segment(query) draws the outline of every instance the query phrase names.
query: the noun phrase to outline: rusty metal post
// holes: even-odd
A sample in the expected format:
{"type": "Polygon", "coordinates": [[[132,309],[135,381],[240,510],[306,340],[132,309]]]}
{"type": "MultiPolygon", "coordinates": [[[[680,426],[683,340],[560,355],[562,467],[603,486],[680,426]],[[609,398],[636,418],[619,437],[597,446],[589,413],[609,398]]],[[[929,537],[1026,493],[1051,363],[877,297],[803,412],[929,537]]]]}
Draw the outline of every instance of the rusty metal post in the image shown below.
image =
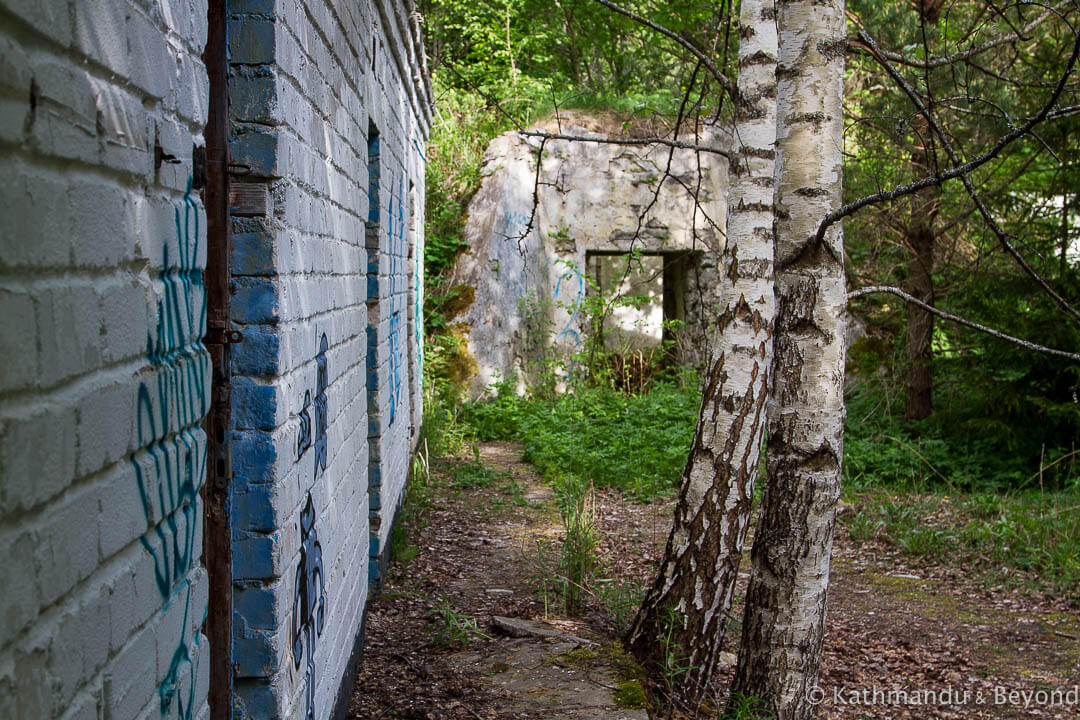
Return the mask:
{"type": "Polygon", "coordinates": [[[212,406],[205,425],[209,443],[207,481],[203,491],[205,508],[204,562],[209,578],[209,605],[205,631],[210,644],[210,684],[209,695],[210,717],[214,720],[226,720],[231,717],[233,673],[232,666],[232,573],[230,529],[230,483],[231,475],[229,342],[234,338],[229,326],[230,275],[229,269],[228,113],[226,0],[210,0],[207,14],[208,32],[203,58],[208,75],[210,96],[206,133],[206,182],[202,197],[207,217],[208,256],[205,278],[208,304],[206,345],[213,361],[212,406]]]}

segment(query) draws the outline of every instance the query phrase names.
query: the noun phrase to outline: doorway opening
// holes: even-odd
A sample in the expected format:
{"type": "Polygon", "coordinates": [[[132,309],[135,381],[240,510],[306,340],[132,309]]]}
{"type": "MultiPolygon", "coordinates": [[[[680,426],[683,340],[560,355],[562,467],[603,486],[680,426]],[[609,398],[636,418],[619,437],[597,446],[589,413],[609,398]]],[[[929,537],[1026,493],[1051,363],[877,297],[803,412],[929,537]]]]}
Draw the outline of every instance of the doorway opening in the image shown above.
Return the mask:
{"type": "Polygon", "coordinates": [[[688,251],[628,253],[619,251],[588,251],[586,255],[586,267],[589,279],[587,294],[593,296],[600,295],[606,300],[603,324],[599,329],[603,336],[602,346],[610,358],[617,383],[631,390],[634,386],[643,387],[654,370],[681,363],[684,354],[682,346],[687,335],[683,330],[687,320],[687,293],[690,286],[688,279],[697,253],[688,251]]]}

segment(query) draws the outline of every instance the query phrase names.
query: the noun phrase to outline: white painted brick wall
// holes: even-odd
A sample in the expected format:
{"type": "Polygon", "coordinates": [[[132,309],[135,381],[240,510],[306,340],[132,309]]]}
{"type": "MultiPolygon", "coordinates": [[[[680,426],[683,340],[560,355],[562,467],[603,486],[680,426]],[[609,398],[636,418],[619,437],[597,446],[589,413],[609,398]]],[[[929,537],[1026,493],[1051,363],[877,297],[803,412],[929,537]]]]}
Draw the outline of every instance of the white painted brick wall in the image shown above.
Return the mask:
{"type": "MultiPolygon", "coordinates": [[[[207,37],[206,0],[0,0],[0,301],[0,344],[19,353],[0,365],[0,550],[7,559],[0,573],[0,718],[205,718],[210,649],[203,633],[209,581],[201,565],[206,439],[199,426],[210,400],[210,361],[200,341],[205,331],[205,213],[188,187],[193,146],[200,143],[208,107],[208,80],[200,57],[207,37]],[[181,162],[155,165],[155,147],[181,162]]],[[[365,609],[373,546],[383,550],[404,488],[421,411],[419,339],[424,160],[430,90],[415,80],[419,41],[405,4],[367,0],[236,0],[230,3],[232,159],[252,166],[244,181],[267,183],[272,205],[264,218],[233,218],[233,320],[245,338],[233,351],[233,508],[235,709],[237,716],[303,718],[310,702],[317,717],[329,717],[346,674],[365,609]],[[368,127],[373,123],[382,135],[377,245],[378,297],[368,298],[368,127]],[[316,537],[321,558],[322,627],[298,606],[298,569],[313,565],[316,537]],[[325,469],[316,463],[320,396],[326,396],[325,469]],[[375,533],[369,534],[370,468],[381,478],[375,533]],[[303,418],[309,424],[311,447],[298,446],[303,418]],[[368,364],[369,324],[373,322],[375,364],[368,364]],[[376,405],[369,439],[369,389],[376,405]]]]}
{"type": "Polygon", "coordinates": [[[0,718],[205,717],[209,659],[202,630],[209,586],[198,560],[202,546],[202,507],[195,493],[202,480],[206,440],[198,426],[209,397],[208,359],[198,340],[203,335],[201,272],[205,264],[204,215],[195,194],[184,204],[194,147],[206,122],[207,78],[200,57],[206,38],[206,2],[199,0],[100,0],[0,0],[0,257],[0,439],[0,588],[0,718]],[[154,145],[181,161],[155,167],[154,145]],[[164,270],[180,271],[192,282],[179,285],[161,277],[164,270]],[[161,310],[184,310],[177,325],[161,310]],[[177,235],[177,212],[190,223],[177,235]],[[208,381],[201,387],[189,381],[199,375],[208,381]]]}
{"type": "Polygon", "coordinates": [[[383,515],[374,541],[384,548],[392,513],[401,499],[410,461],[410,426],[421,416],[408,385],[410,352],[408,262],[408,186],[423,198],[423,163],[416,148],[424,148],[429,120],[427,88],[414,87],[413,74],[395,66],[391,48],[404,58],[415,57],[415,37],[385,31],[388,24],[409,26],[404,3],[371,4],[370,0],[240,0],[230,7],[231,105],[234,159],[254,168],[244,181],[268,183],[273,206],[262,221],[234,219],[232,271],[240,292],[233,296],[232,317],[246,338],[234,351],[244,359],[234,369],[234,519],[239,539],[234,545],[236,705],[237,715],[303,718],[311,704],[315,717],[329,717],[347,672],[369,590],[369,480],[372,461],[385,481],[383,515]],[[369,251],[365,246],[371,200],[368,196],[368,127],[377,127],[382,146],[378,245],[369,251]],[[325,334],[326,466],[317,468],[316,397],[320,394],[318,344],[325,334]],[[307,569],[313,565],[315,537],[321,554],[322,582],[309,588],[323,608],[322,624],[298,602],[307,569]],[[380,276],[378,303],[368,303],[368,252],[374,253],[380,276]],[[389,422],[392,368],[400,375],[394,423],[389,422]],[[375,411],[369,416],[369,372],[377,378],[375,411]],[[375,323],[375,366],[368,363],[368,330],[375,323]],[[377,40],[376,72],[371,72],[373,32],[377,40]],[[398,312],[397,337],[390,343],[393,312],[398,312]],[[254,302],[261,292],[273,298],[271,303],[254,302]],[[377,420],[377,433],[369,438],[369,420],[377,420]]]}

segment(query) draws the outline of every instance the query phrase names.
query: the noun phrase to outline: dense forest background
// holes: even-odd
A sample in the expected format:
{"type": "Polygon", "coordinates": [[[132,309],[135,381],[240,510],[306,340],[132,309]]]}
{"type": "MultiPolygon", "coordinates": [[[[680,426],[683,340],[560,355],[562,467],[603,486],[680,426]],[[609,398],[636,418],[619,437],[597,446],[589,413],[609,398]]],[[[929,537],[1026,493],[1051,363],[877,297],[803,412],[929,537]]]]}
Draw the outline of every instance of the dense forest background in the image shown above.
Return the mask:
{"type": "MultiPolygon", "coordinates": [[[[558,396],[545,386],[520,399],[497,387],[487,402],[466,405],[456,384],[454,357],[462,351],[447,326],[458,296],[444,276],[459,251],[467,203],[479,184],[482,153],[491,138],[566,108],[602,112],[626,132],[640,136],[696,127],[706,121],[730,122],[737,42],[735,2],[623,2],[616,9],[606,0],[427,0],[421,4],[438,105],[428,156],[425,382],[430,423],[441,426],[443,444],[493,438],[521,439],[529,459],[551,475],[567,473],[648,499],[676,488],[696,419],[700,392],[693,373],[656,366],[632,394],[618,380],[618,358],[589,358],[589,371],[558,396]]],[[[844,466],[845,496],[857,509],[844,520],[854,536],[888,537],[914,555],[955,555],[1011,578],[1074,592],[1080,575],[1080,363],[1036,352],[931,315],[888,294],[869,294],[852,301],[850,320],[860,331],[849,352],[844,466]]],[[[898,287],[941,310],[1051,348],[1080,352],[1080,320],[1067,309],[1080,305],[1080,79],[1067,78],[1056,109],[1030,133],[970,174],[976,197],[956,179],[894,201],[870,205],[845,220],[848,290],[881,285],[898,287]],[[1033,276],[1040,278],[1059,298],[1046,294],[1033,276]],[[976,199],[999,228],[990,227],[976,199]],[[1029,267],[1019,265],[1006,243],[1029,267]]],[[[1011,130],[1039,112],[1064,73],[1080,12],[1074,3],[996,5],[981,2],[928,0],[888,3],[850,0],[845,93],[845,202],[912,182],[983,154],[1011,130]],[[859,31],[873,37],[952,138],[947,147],[935,139],[897,81],[883,70],[859,31]]]]}

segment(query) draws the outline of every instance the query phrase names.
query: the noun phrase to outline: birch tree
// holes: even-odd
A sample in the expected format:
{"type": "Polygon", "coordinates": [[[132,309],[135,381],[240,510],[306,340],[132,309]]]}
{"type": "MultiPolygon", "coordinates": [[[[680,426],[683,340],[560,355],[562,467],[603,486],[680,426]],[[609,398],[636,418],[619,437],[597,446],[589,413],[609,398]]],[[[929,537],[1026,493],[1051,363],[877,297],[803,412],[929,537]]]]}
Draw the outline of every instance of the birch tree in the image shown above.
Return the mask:
{"type": "Polygon", "coordinates": [[[834,223],[823,233],[817,233],[820,223],[842,203],[842,98],[845,40],[844,0],[781,0],[777,4],[779,51],[777,71],[776,298],[775,353],[768,411],[767,482],[751,557],[752,567],[733,693],[762,699],[779,720],[811,718],[822,645],[836,503],[840,489],[844,411],[844,344],[843,321],[846,301],[841,223],[834,223]]]}
{"type": "Polygon", "coordinates": [[[710,345],[710,356],[697,428],[682,478],[675,518],[661,567],[628,634],[626,642],[637,659],[654,674],[671,672],[671,662],[690,669],[679,677],[681,700],[692,703],[701,697],[716,666],[722,645],[750,517],[752,496],[758,469],[772,361],[773,301],[773,221],[772,217],[777,46],[773,0],[742,0],[739,18],[739,66],[734,133],[729,172],[730,186],[721,291],[722,307],[710,345]]]}

